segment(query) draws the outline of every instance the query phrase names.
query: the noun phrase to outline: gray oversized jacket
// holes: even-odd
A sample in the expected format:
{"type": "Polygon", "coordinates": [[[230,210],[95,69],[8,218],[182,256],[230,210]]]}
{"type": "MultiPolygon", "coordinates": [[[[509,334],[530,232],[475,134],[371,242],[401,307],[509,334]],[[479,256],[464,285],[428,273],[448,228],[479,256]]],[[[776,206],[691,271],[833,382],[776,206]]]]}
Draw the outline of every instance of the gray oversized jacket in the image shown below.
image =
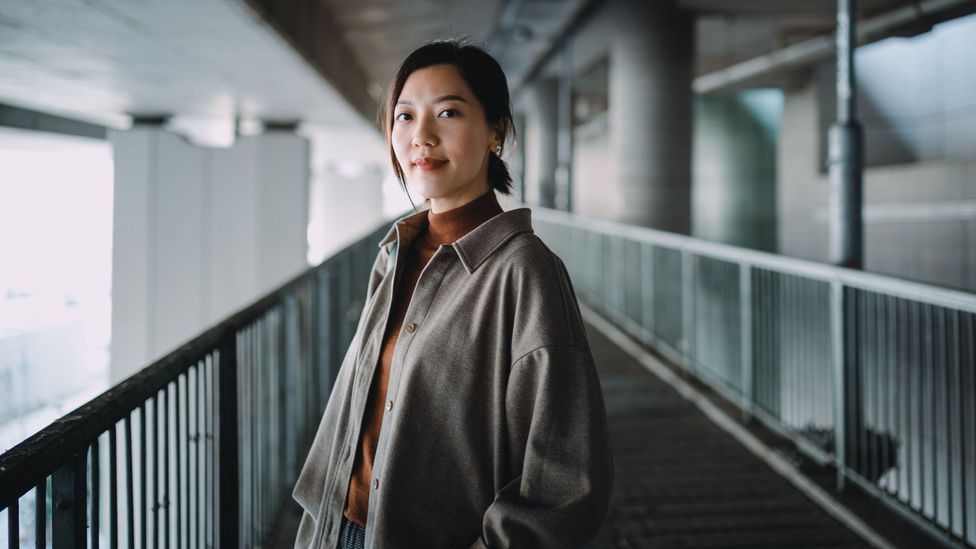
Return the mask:
{"type": "MultiPolygon", "coordinates": [[[[563,263],[532,231],[530,209],[523,208],[497,214],[452,244],[440,246],[422,272],[406,313],[392,359],[385,413],[374,463],[366,531],[366,548],[568,548],[582,546],[594,537],[607,513],[611,492],[613,465],[603,396],[571,283],[563,263]]],[[[335,548],[369,388],[378,360],[394,289],[395,272],[402,265],[411,240],[427,226],[427,210],[398,219],[382,242],[370,276],[366,302],[293,496],[305,510],[295,547],[335,548]]]]}

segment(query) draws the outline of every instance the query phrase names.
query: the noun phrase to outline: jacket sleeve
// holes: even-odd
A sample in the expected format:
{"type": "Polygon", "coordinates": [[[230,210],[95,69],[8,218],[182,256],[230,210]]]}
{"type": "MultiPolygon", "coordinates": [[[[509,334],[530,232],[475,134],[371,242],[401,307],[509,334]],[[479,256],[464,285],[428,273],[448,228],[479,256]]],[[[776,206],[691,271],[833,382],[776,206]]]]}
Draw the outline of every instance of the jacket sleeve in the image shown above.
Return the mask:
{"type": "Polygon", "coordinates": [[[516,463],[515,478],[499,490],[484,515],[482,535],[470,548],[530,547],[535,548],[566,548],[583,546],[595,537],[606,515],[612,490],[613,468],[611,448],[602,391],[588,346],[584,343],[541,347],[518,359],[512,366],[506,397],[506,409],[510,446],[524,450],[521,464],[516,463]]]}

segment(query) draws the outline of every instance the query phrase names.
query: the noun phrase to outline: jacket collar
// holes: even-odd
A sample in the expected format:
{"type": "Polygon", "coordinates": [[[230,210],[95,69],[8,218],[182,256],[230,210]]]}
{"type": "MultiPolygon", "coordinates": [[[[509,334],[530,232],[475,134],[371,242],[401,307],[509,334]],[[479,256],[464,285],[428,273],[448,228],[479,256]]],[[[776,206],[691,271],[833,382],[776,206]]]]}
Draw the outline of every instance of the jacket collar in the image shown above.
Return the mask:
{"type": "MultiPolygon", "coordinates": [[[[531,210],[527,208],[520,208],[503,212],[489,219],[452,244],[452,246],[468,274],[472,274],[496,251],[511,238],[523,232],[533,232],[531,221],[531,210]]],[[[399,218],[377,246],[382,247],[399,239],[399,248],[404,249],[427,225],[427,209],[399,218]]]]}

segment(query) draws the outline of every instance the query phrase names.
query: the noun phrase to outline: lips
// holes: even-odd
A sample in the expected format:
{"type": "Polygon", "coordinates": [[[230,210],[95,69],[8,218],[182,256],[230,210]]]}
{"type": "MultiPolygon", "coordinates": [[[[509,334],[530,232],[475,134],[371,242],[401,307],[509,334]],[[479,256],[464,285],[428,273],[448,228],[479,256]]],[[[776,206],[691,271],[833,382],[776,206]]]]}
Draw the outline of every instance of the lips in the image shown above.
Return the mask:
{"type": "Polygon", "coordinates": [[[424,157],[413,161],[414,165],[419,168],[426,171],[432,171],[438,169],[448,162],[447,161],[431,157],[424,157]]]}

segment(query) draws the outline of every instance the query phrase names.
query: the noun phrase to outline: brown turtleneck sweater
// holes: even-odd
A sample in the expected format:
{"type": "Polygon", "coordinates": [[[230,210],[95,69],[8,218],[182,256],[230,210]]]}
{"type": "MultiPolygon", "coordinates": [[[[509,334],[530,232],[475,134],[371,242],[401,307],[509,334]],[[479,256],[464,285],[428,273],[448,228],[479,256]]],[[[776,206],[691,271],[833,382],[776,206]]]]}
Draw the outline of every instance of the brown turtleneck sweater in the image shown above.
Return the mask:
{"type": "Polygon", "coordinates": [[[347,519],[362,526],[366,525],[369,494],[373,463],[382,424],[390,370],[394,350],[405,314],[421,272],[441,244],[449,245],[492,217],[503,212],[497,201],[494,190],[490,189],[487,193],[464,205],[438,214],[428,210],[428,225],[426,230],[417,235],[411,245],[395,287],[395,293],[384,337],[380,360],[372,381],[363,417],[358,450],[349,485],[344,515],[347,519]]]}

